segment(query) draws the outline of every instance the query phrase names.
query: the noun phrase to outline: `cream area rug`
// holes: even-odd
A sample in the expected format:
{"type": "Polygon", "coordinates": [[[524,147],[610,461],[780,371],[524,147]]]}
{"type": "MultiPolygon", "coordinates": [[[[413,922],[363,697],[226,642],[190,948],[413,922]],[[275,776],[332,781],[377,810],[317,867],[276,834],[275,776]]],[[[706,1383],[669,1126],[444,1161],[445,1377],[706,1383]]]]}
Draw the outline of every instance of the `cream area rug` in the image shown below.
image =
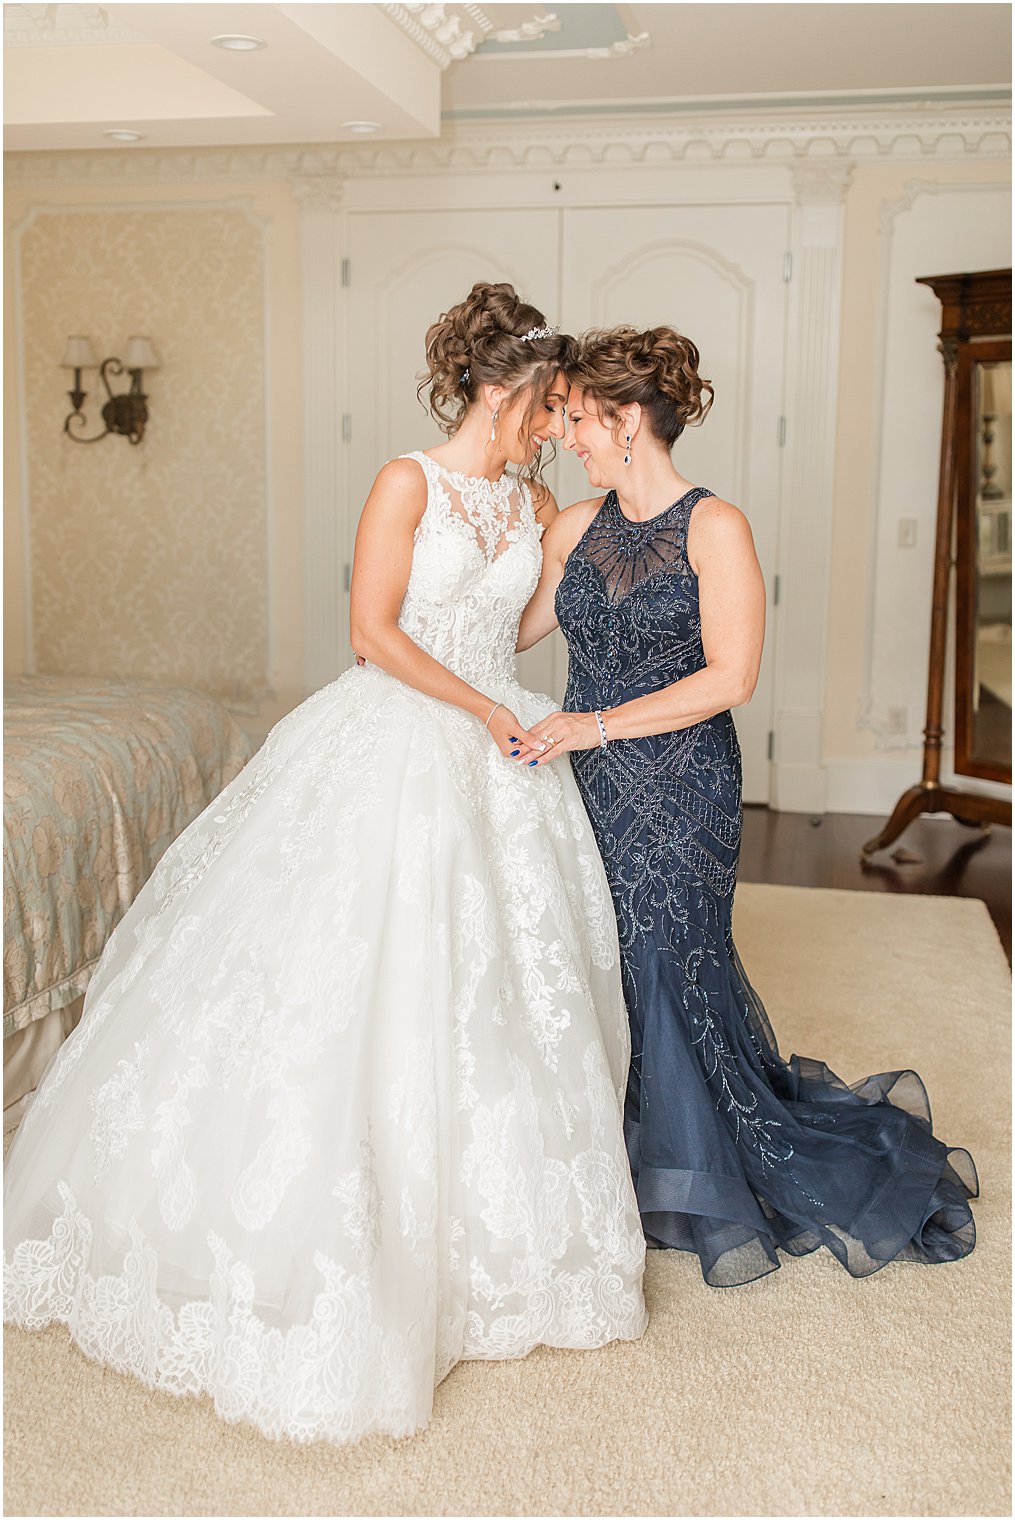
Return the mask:
{"type": "Polygon", "coordinates": [[[852,1280],[827,1252],[785,1261],[780,1271],[744,1287],[716,1291],[703,1285],[697,1260],[681,1253],[650,1252],[646,1283],[651,1322],[642,1341],[588,1353],[540,1350],[518,1363],[461,1363],[438,1389],[432,1425],[407,1442],[373,1438],[349,1449],[271,1444],[249,1428],[220,1423],[207,1400],[175,1399],[87,1361],[58,1326],[36,1334],[7,1330],[5,1348],[7,1515],[1010,1515],[1010,1396],[1010,990],[1007,964],[984,905],[976,901],[746,885],[738,890],[734,929],[747,972],[766,1002],[783,1052],[822,1057],[844,1079],[912,1065],[927,1081],[937,1134],[972,1151],[980,1176],[977,1249],[963,1262],[932,1267],[893,1264],[866,1280],[852,1280]]]}

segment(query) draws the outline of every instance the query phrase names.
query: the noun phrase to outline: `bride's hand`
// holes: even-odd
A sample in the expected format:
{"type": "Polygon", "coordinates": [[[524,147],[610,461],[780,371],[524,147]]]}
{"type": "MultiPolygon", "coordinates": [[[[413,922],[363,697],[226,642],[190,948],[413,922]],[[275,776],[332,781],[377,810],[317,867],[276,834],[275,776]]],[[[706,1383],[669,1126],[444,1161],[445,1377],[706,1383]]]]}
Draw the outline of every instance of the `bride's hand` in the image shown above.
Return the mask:
{"type": "Polygon", "coordinates": [[[555,712],[533,726],[529,744],[522,746],[517,762],[532,765],[545,764],[568,752],[596,748],[602,741],[594,713],[575,713],[555,712]]]}
{"type": "Polygon", "coordinates": [[[504,757],[517,757],[538,742],[534,734],[529,732],[520,722],[516,715],[503,706],[499,706],[491,716],[487,726],[491,736],[504,757]]]}

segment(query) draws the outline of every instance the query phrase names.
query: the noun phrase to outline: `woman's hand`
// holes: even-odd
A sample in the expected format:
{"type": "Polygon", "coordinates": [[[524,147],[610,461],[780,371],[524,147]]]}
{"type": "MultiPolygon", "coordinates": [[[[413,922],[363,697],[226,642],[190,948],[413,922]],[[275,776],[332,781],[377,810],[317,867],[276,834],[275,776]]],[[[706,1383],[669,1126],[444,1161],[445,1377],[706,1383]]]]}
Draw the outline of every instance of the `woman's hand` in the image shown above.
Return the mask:
{"type": "Polygon", "coordinates": [[[523,752],[531,751],[538,742],[537,736],[523,727],[515,714],[502,705],[498,705],[488,722],[488,731],[504,757],[519,758],[523,752]]]}
{"type": "Polygon", "coordinates": [[[595,748],[600,745],[601,737],[598,724],[593,713],[578,713],[556,712],[534,725],[530,735],[530,742],[520,747],[518,762],[533,766],[543,765],[568,752],[595,748]]]}

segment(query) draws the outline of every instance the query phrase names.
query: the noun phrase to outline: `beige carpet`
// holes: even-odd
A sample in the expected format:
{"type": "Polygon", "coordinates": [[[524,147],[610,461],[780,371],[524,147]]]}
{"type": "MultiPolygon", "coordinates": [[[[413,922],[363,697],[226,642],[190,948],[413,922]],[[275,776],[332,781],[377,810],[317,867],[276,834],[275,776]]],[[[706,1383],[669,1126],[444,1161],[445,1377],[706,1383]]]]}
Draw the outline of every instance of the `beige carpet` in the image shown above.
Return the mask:
{"type": "Polygon", "coordinates": [[[981,902],[744,885],[738,895],[736,938],[749,973],[768,1004],[783,1052],[821,1056],[845,1079],[912,1064],[928,1082],[937,1133],[972,1150],[981,1176],[977,1248],[965,1262],[931,1268],[892,1265],[868,1280],[854,1282],[827,1253],[786,1261],[781,1271],[744,1288],[706,1289],[696,1261],[682,1254],[651,1252],[646,1284],[652,1322],[642,1342],[591,1353],[538,1351],[521,1363],[461,1363],[437,1392],[434,1421],[424,1434],[403,1443],[374,1438],[351,1449],[281,1446],[216,1419],[208,1401],[175,1400],[87,1362],[58,1326],[34,1335],[9,1330],[5,1341],[7,1515],[733,1515],[1010,1515],[1009,975],[1003,952],[981,902]]]}

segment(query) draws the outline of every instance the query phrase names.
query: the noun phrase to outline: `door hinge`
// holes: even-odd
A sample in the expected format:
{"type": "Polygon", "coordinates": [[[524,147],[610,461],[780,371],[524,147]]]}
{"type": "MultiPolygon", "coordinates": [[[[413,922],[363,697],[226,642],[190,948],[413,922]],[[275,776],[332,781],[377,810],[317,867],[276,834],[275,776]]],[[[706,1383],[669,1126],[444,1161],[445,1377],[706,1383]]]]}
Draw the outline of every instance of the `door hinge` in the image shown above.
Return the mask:
{"type": "Polygon", "coordinates": [[[341,287],[348,288],[351,284],[351,265],[349,257],[343,257],[341,261],[341,287]]]}
{"type": "Polygon", "coordinates": [[[348,592],[351,586],[351,567],[350,563],[346,562],[343,567],[343,586],[345,591],[348,592]]]}
{"type": "Polygon", "coordinates": [[[767,737],[767,757],[770,762],[774,759],[774,731],[770,730],[767,737]]]}
{"type": "Polygon", "coordinates": [[[778,607],[780,602],[781,586],[781,578],[777,573],[774,578],[773,591],[773,606],[778,607]]]}
{"type": "Polygon", "coordinates": [[[352,441],[352,421],[351,414],[347,413],[342,415],[341,433],[342,441],[348,443],[352,441]]]}
{"type": "Polygon", "coordinates": [[[787,420],[785,415],[779,417],[778,434],[778,447],[785,447],[787,431],[787,420]]]}
{"type": "Polygon", "coordinates": [[[790,282],[792,278],[793,262],[793,257],[792,252],[788,251],[784,254],[783,278],[785,282],[790,282]]]}

